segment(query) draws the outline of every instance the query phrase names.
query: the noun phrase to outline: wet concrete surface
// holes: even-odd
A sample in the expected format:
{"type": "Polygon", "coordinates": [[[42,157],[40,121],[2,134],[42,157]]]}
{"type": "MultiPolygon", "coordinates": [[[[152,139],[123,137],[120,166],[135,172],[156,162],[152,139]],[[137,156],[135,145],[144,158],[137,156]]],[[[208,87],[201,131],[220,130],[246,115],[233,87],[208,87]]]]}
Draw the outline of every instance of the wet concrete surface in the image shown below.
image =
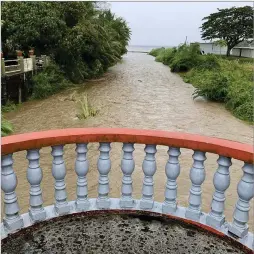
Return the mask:
{"type": "Polygon", "coordinates": [[[227,237],[218,236],[207,231],[174,219],[158,216],[152,216],[145,214],[128,214],[107,213],[89,212],[87,213],[64,216],[45,222],[37,224],[32,227],[23,230],[9,237],[2,241],[2,254],[35,253],[59,254],[66,253],[88,253],[94,253],[98,254],[103,253],[135,253],[154,254],[161,253],[188,254],[186,253],[198,254],[251,253],[251,251],[227,237]]]}
{"type": "MultiPolygon", "coordinates": [[[[24,103],[17,111],[6,114],[6,118],[14,125],[15,133],[21,133],[61,128],[90,127],[106,127],[147,129],[185,132],[223,138],[250,144],[253,144],[253,130],[251,126],[236,118],[219,103],[209,102],[201,98],[192,100],[193,86],[184,82],[180,76],[171,72],[168,67],[154,61],[154,58],[145,54],[129,53],[123,57],[123,62],[110,69],[105,78],[69,89],[46,99],[24,103]],[[76,117],[79,105],[77,101],[71,100],[73,92],[78,101],[84,92],[88,93],[88,98],[92,106],[99,110],[99,114],[84,120],[80,120],[76,117]]],[[[18,178],[17,195],[22,214],[27,212],[29,207],[29,186],[26,176],[28,163],[26,159],[26,151],[14,154],[14,169],[18,178]]],[[[182,149],[180,158],[181,172],[177,180],[178,186],[178,205],[187,207],[190,185],[189,173],[193,162],[192,158],[193,150],[182,149]]],[[[51,148],[42,148],[40,162],[43,172],[42,186],[44,206],[54,204],[54,179],[51,172],[52,163],[51,148]]],[[[231,179],[230,186],[226,192],[225,214],[228,221],[232,221],[232,216],[237,198],[237,185],[243,174],[242,170],[243,162],[232,160],[233,164],[230,168],[230,175],[231,179]]],[[[208,154],[205,162],[206,178],[202,188],[202,208],[203,212],[209,212],[214,189],[213,176],[218,166],[216,162],[218,155],[208,154]]],[[[166,179],[165,166],[168,158],[167,147],[158,146],[156,155],[157,165],[157,170],[154,176],[154,196],[156,201],[163,202],[166,179]]],[[[110,197],[120,197],[121,183],[122,173],[120,168],[122,152],[122,144],[113,143],[111,152],[110,193],[110,197]]],[[[74,168],[76,155],[75,150],[75,145],[66,145],[64,157],[67,169],[66,182],[69,200],[76,200],[76,174],[74,168]]],[[[88,157],[90,166],[88,174],[88,185],[89,197],[97,197],[98,171],[97,172],[98,144],[92,143],[88,145],[88,157]]],[[[136,166],[133,175],[133,197],[137,199],[141,198],[141,193],[144,174],[142,168],[142,164],[144,157],[144,145],[135,145],[134,157],[136,166]]],[[[251,201],[250,218],[250,230],[254,232],[254,207],[251,201]]]]}

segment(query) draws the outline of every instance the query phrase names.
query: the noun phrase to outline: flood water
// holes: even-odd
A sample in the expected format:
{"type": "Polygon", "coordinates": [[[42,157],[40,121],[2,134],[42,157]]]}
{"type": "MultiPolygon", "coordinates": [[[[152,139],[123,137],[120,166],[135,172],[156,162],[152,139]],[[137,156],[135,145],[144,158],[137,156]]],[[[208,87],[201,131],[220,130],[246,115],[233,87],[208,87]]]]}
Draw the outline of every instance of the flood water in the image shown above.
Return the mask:
{"type": "MultiPolygon", "coordinates": [[[[224,108],[222,104],[209,102],[201,98],[193,100],[192,95],[194,89],[192,85],[184,83],[181,77],[170,72],[169,68],[160,63],[155,62],[153,57],[140,53],[129,53],[123,57],[123,61],[114,67],[101,79],[97,81],[92,81],[81,86],[75,87],[44,100],[27,102],[22,105],[17,111],[6,114],[6,118],[12,122],[15,128],[15,133],[21,133],[61,128],[86,127],[109,127],[147,129],[186,132],[222,138],[252,144],[253,131],[251,126],[236,118],[224,108]],[[72,97],[80,98],[85,91],[88,95],[89,101],[94,108],[99,110],[99,114],[84,120],[79,120],[76,116],[78,109],[78,103],[72,97]]],[[[17,194],[22,214],[29,208],[29,185],[26,179],[27,160],[25,158],[27,152],[20,152],[14,155],[14,168],[18,178],[17,194]]],[[[181,172],[178,178],[178,204],[187,207],[189,190],[191,183],[189,179],[189,172],[192,165],[192,157],[193,151],[182,149],[180,158],[181,172]]],[[[54,202],[54,180],[51,173],[52,158],[50,154],[51,148],[42,148],[41,153],[41,167],[43,171],[43,178],[42,185],[44,204],[49,205],[54,202]]],[[[202,208],[205,212],[209,212],[213,191],[213,175],[217,167],[218,155],[208,154],[205,164],[206,170],[206,178],[202,188],[202,208]]],[[[231,183],[226,193],[226,208],[225,213],[227,218],[231,219],[237,197],[237,184],[241,178],[243,162],[232,160],[233,164],[230,169],[231,183]]],[[[163,201],[166,178],[165,173],[165,165],[168,159],[167,147],[158,146],[156,155],[157,163],[157,170],[154,176],[155,186],[155,200],[163,201]]],[[[121,159],[121,144],[113,143],[111,153],[112,168],[110,174],[110,197],[120,197],[121,179],[122,175],[120,167],[121,159]]],[[[64,157],[67,169],[66,181],[69,200],[74,200],[76,196],[76,177],[74,169],[75,157],[75,145],[66,145],[64,157]]],[[[97,197],[98,172],[96,166],[96,161],[98,157],[98,144],[93,143],[88,146],[89,150],[88,155],[90,166],[88,175],[89,197],[97,197]]],[[[136,145],[134,155],[136,166],[133,174],[134,198],[140,198],[143,178],[142,163],[144,156],[144,145],[136,145]]],[[[253,204],[251,210],[251,217],[253,217],[253,204]]]]}

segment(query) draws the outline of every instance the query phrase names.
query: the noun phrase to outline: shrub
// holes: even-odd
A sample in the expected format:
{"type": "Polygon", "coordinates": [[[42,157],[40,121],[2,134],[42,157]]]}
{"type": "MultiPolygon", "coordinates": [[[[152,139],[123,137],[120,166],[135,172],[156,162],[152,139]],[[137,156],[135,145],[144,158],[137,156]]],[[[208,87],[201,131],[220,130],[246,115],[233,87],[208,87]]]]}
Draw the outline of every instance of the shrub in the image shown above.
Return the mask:
{"type": "Polygon", "coordinates": [[[176,53],[175,53],[171,64],[170,65],[171,71],[174,72],[184,72],[189,70],[197,65],[198,65],[199,62],[201,57],[200,53],[200,49],[198,44],[192,44],[189,46],[185,44],[179,46],[176,53]]]}
{"type": "Polygon", "coordinates": [[[253,122],[253,114],[254,110],[253,103],[253,88],[254,90],[253,82],[245,80],[239,79],[240,80],[233,81],[231,85],[229,86],[228,91],[227,98],[226,107],[232,111],[234,115],[243,120],[246,120],[250,122],[253,122]]]}
{"type": "Polygon", "coordinates": [[[214,69],[219,69],[220,66],[218,57],[214,55],[210,54],[206,55],[202,55],[204,56],[200,57],[200,62],[198,63],[197,68],[201,70],[205,69],[209,70],[214,69]]]}
{"type": "Polygon", "coordinates": [[[177,51],[178,50],[174,47],[175,48],[168,48],[163,51],[160,52],[158,56],[157,56],[155,60],[159,62],[161,62],[166,65],[170,65],[177,51]]]}
{"type": "Polygon", "coordinates": [[[19,104],[15,104],[15,103],[8,100],[5,105],[2,105],[1,110],[3,112],[8,112],[15,111],[19,106],[19,104]]]}
{"type": "Polygon", "coordinates": [[[211,70],[198,71],[195,69],[191,75],[194,75],[190,78],[190,82],[195,86],[196,86],[196,89],[193,94],[193,98],[195,98],[199,96],[203,96],[210,100],[224,102],[227,96],[229,83],[229,78],[224,74],[220,72],[211,71],[211,70]]]}
{"type": "Polygon", "coordinates": [[[33,91],[32,98],[37,99],[41,99],[49,96],[67,87],[68,83],[63,74],[63,73],[58,66],[52,63],[46,67],[43,71],[36,75],[32,78],[33,86],[33,91]]]}
{"type": "Polygon", "coordinates": [[[196,88],[193,94],[193,98],[201,96],[213,101],[225,102],[228,109],[232,111],[234,115],[243,120],[253,122],[253,112],[254,108],[253,103],[253,64],[252,66],[253,60],[234,57],[217,56],[212,54],[206,55],[201,55],[199,45],[197,44],[191,44],[190,46],[183,44],[177,48],[152,51],[152,54],[157,55],[155,60],[170,66],[172,72],[187,72],[181,74],[185,82],[192,83],[196,88]]]}
{"type": "Polygon", "coordinates": [[[1,118],[1,135],[2,137],[5,136],[9,135],[13,133],[13,128],[12,124],[2,117],[1,118]]]}
{"type": "Polygon", "coordinates": [[[165,48],[163,47],[159,48],[156,48],[151,50],[148,54],[154,56],[154,57],[158,56],[161,52],[165,50],[165,48]]]}
{"type": "Polygon", "coordinates": [[[87,94],[84,94],[83,99],[78,101],[80,105],[80,113],[77,114],[77,117],[80,119],[85,119],[89,117],[90,116],[95,116],[98,112],[98,110],[93,109],[88,101],[88,99],[87,94]]]}

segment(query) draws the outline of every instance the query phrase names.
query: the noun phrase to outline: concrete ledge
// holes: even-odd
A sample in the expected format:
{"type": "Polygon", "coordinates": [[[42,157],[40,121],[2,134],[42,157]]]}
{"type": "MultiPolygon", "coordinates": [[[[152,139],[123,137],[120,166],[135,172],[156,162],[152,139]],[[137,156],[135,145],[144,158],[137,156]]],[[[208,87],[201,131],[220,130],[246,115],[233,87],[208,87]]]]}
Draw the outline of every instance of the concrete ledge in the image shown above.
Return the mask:
{"type": "MultiPolygon", "coordinates": [[[[171,218],[177,219],[181,220],[182,219],[186,222],[211,231],[212,232],[216,232],[220,235],[227,235],[232,238],[249,248],[253,249],[254,238],[253,233],[249,232],[248,231],[248,235],[241,239],[239,238],[235,238],[230,234],[228,232],[228,223],[226,222],[219,228],[215,229],[210,226],[206,223],[207,214],[202,213],[198,222],[193,221],[185,218],[186,208],[178,206],[176,211],[173,213],[164,213],[162,210],[163,203],[154,202],[153,208],[147,213],[156,213],[162,216],[165,215],[171,218]]],[[[111,210],[126,211],[131,212],[146,211],[140,208],[140,200],[134,200],[134,207],[126,209],[120,207],[120,199],[114,198],[110,198],[110,205],[109,209],[111,210]]],[[[45,207],[46,215],[46,221],[58,217],[63,217],[56,214],[55,210],[54,205],[45,207]]],[[[31,220],[28,213],[20,215],[23,219],[24,224],[23,228],[26,228],[34,224],[31,220]]],[[[88,200],[90,205],[86,211],[99,211],[102,209],[98,209],[95,198],[93,198],[88,200]]],[[[7,230],[1,222],[1,238],[4,239],[9,235],[15,233],[7,230]]],[[[76,205],[75,201],[69,201],[70,211],[69,215],[81,212],[76,209],[76,205]]]]}
{"type": "Polygon", "coordinates": [[[193,223],[187,220],[148,211],[134,210],[97,210],[79,213],[75,213],[63,216],[56,217],[46,221],[37,223],[10,235],[2,241],[2,254],[23,253],[109,253],[147,253],[151,254],[156,253],[195,253],[199,254],[210,253],[252,253],[252,251],[230,237],[223,234],[215,230],[212,230],[207,227],[200,227],[197,223],[193,223]]]}

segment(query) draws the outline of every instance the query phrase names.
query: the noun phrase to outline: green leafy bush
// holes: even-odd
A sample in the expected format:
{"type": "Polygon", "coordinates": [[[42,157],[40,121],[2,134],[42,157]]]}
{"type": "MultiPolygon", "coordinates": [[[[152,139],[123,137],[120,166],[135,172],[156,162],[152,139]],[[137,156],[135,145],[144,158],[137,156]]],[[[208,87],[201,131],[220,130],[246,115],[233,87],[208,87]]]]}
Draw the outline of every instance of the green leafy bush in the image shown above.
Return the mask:
{"type": "Polygon", "coordinates": [[[172,72],[185,72],[198,65],[201,56],[200,53],[200,49],[198,44],[192,44],[189,46],[185,44],[179,46],[176,53],[175,53],[171,63],[170,66],[172,72]]]}
{"type": "Polygon", "coordinates": [[[158,56],[161,52],[165,50],[165,48],[163,47],[159,48],[156,48],[151,50],[148,54],[154,56],[154,57],[158,56]]]}
{"type": "Polygon", "coordinates": [[[2,105],[1,110],[3,112],[8,112],[15,111],[19,106],[19,104],[15,104],[14,102],[8,101],[7,101],[5,105],[2,105]]]}
{"type": "Polygon", "coordinates": [[[245,80],[239,80],[232,82],[228,89],[226,105],[227,108],[232,111],[234,115],[243,120],[246,120],[250,122],[253,122],[253,114],[254,110],[253,103],[253,88],[254,90],[253,82],[245,80]]]}
{"type": "MultiPolygon", "coordinates": [[[[130,38],[131,32],[125,20],[120,17],[116,17],[110,10],[100,8],[97,2],[85,2],[80,1],[66,2],[59,2],[53,1],[49,2],[6,2],[2,3],[2,20],[4,21],[2,27],[2,48],[5,55],[15,52],[14,50],[19,49],[28,53],[29,47],[34,47],[36,55],[46,54],[50,56],[60,68],[64,71],[66,78],[75,83],[80,83],[87,79],[98,77],[104,73],[110,67],[116,64],[127,51],[126,47],[130,38]]],[[[48,95],[52,89],[49,81],[44,81],[44,85],[39,88],[48,95]]],[[[41,74],[37,79],[37,82],[42,76],[41,74]]]]}
{"type": "Polygon", "coordinates": [[[160,52],[158,56],[157,56],[155,60],[159,62],[161,62],[166,65],[170,65],[172,62],[177,51],[178,50],[174,47],[175,48],[168,48],[163,51],[160,52]]]}
{"type": "Polygon", "coordinates": [[[200,57],[200,61],[196,67],[197,68],[200,70],[204,70],[219,69],[220,65],[219,64],[219,60],[217,56],[212,54],[207,54],[209,55],[202,55],[204,56],[200,57]]]}
{"type": "Polygon", "coordinates": [[[5,136],[9,135],[13,133],[13,128],[12,124],[2,117],[1,118],[1,135],[2,137],[5,136]]]}
{"type": "Polygon", "coordinates": [[[155,60],[164,64],[170,66],[172,72],[182,72],[190,70],[192,67],[196,66],[198,62],[200,59],[200,50],[199,45],[194,43],[189,46],[185,44],[181,45],[177,48],[175,48],[177,47],[164,49],[165,48],[158,49],[154,49],[148,54],[155,56],[156,58],[155,60]]]}
{"type": "Polygon", "coordinates": [[[224,102],[229,110],[237,117],[245,121],[253,122],[253,93],[254,89],[253,82],[253,60],[234,57],[219,56],[210,54],[206,55],[201,55],[198,43],[189,45],[184,44],[176,48],[151,51],[152,55],[156,55],[156,61],[157,61],[170,66],[172,72],[185,72],[180,75],[184,78],[184,81],[192,84],[196,88],[193,94],[193,98],[201,96],[213,101],[224,102]]]}
{"type": "Polygon", "coordinates": [[[236,117],[253,123],[253,88],[254,90],[253,81],[253,73],[247,64],[241,64],[236,61],[229,61],[221,58],[209,57],[206,56],[199,66],[193,69],[184,75],[184,81],[191,83],[196,87],[193,97],[203,96],[210,100],[224,102],[226,103],[226,108],[230,110],[236,117]]]}
{"type": "Polygon", "coordinates": [[[200,71],[192,70],[196,73],[190,78],[192,84],[197,87],[193,94],[193,98],[195,98],[199,96],[203,96],[210,100],[215,101],[225,102],[225,100],[227,96],[229,83],[229,79],[225,74],[218,72],[207,70],[200,71]]]}
{"type": "Polygon", "coordinates": [[[63,74],[63,73],[58,66],[52,63],[46,67],[43,71],[36,75],[32,78],[33,86],[33,91],[32,98],[37,99],[41,99],[49,96],[67,87],[68,83],[63,74]]]}

